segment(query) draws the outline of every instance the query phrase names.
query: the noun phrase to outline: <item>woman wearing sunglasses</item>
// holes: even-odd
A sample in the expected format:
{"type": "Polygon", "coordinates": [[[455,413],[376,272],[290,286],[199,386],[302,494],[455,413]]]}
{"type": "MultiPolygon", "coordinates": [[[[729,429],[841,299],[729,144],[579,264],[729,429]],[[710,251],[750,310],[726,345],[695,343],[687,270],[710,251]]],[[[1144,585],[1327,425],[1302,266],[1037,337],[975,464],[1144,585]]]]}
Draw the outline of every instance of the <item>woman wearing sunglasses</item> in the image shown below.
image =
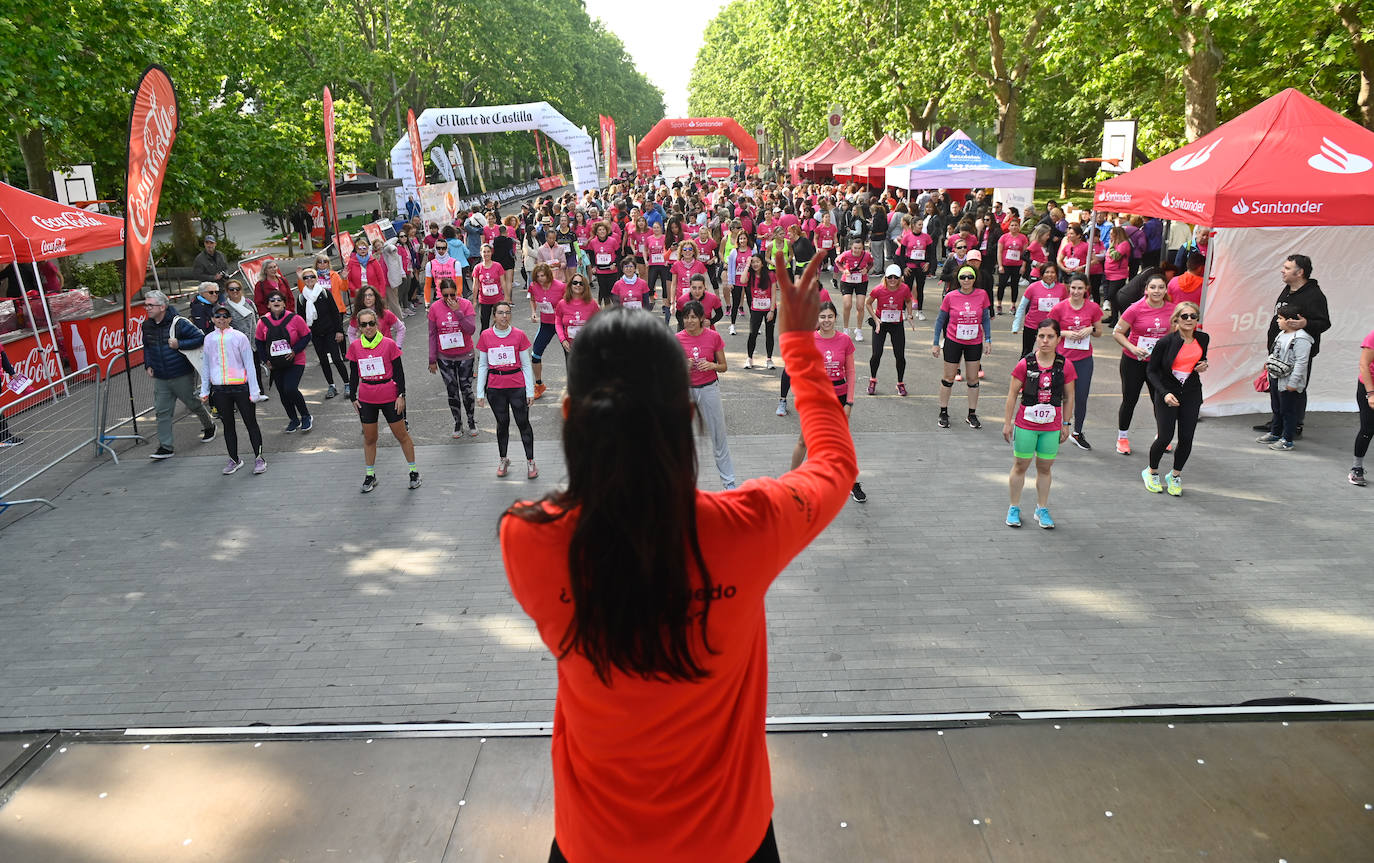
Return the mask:
{"type": "Polygon", "coordinates": [[[1147,372],[1154,389],[1157,433],[1149,451],[1149,466],[1142,471],[1142,478],[1149,492],[1160,493],[1166,489],[1174,497],[1182,494],[1181,472],[1189,457],[1203,399],[1200,375],[1207,370],[1208,334],[1198,329],[1200,311],[1198,305],[1184,301],[1174,308],[1170,320],[1172,331],[1158,340],[1149,358],[1147,372]],[[1179,440],[1173,451],[1173,468],[1161,486],[1158,467],[1176,432],[1179,440]]]}
{"type": "Polygon", "coordinates": [[[360,491],[365,494],[374,491],[378,484],[375,468],[378,437],[378,416],[384,416],[408,463],[410,489],[420,488],[421,480],[417,466],[414,446],[405,424],[405,381],[401,349],[394,341],[379,332],[379,316],[376,310],[367,307],[357,314],[359,337],[349,345],[347,354],[350,370],[350,397],[361,421],[364,440],[365,475],[360,491]]]}
{"type": "MultiPolygon", "coordinates": [[[[251,344],[255,341],[257,324],[259,317],[252,299],[245,297],[242,283],[231,278],[226,284],[225,295],[222,306],[230,311],[232,327],[246,337],[251,344]]],[[[262,362],[255,362],[256,376],[261,394],[260,401],[267,401],[266,383],[262,362]]]]}
{"type": "MultiPolygon", "coordinates": [[[[507,456],[511,415],[515,418],[527,460],[527,479],[534,480],[540,475],[534,459],[534,433],[528,417],[528,405],[534,394],[530,339],[523,331],[512,326],[511,304],[503,301],[494,305],[493,326],[483,331],[477,340],[478,364],[476,383],[477,406],[485,408],[488,400],[496,420],[499,460],[496,475],[503,478],[509,473],[510,461],[507,456]]],[[[576,272],[572,278],[586,291],[586,277],[576,272]]]]}
{"type": "Polygon", "coordinates": [[[230,309],[218,305],[212,312],[211,320],[214,328],[206,337],[204,343],[204,365],[199,394],[201,401],[213,405],[223,425],[225,442],[229,460],[222,472],[226,476],[234,473],[245,464],[239,457],[235,410],[242,417],[255,458],[254,474],[262,474],[268,466],[263,456],[263,438],[256,417],[254,403],[261,399],[252,343],[245,335],[234,327],[230,309]]]}
{"type": "Polygon", "coordinates": [[[972,266],[964,266],[957,272],[958,290],[945,294],[936,322],[932,357],[941,357],[940,339],[944,337],[943,355],[944,367],[939,395],[940,412],[937,421],[940,428],[950,428],[948,409],[952,389],[962,361],[964,367],[964,377],[968,391],[969,406],[966,423],[975,430],[982,428],[977,412],[979,373],[984,352],[990,353],[991,301],[986,291],[975,290],[977,272],[972,266]]]}
{"type": "Polygon", "coordinates": [[[1157,270],[1146,277],[1144,297],[1123,311],[1113,331],[1113,337],[1123,349],[1120,367],[1122,399],[1119,411],[1116,452],[1130,456],[1129,430],[1142,387],[1147,385],[1152,404],[1158,404],[1155,382],[1147,374],[1147,363],[1160,340],[1172,330],[1171,320],[1175,307],[1167,298],[1167,284],[1163,274],[1157,270]]]}

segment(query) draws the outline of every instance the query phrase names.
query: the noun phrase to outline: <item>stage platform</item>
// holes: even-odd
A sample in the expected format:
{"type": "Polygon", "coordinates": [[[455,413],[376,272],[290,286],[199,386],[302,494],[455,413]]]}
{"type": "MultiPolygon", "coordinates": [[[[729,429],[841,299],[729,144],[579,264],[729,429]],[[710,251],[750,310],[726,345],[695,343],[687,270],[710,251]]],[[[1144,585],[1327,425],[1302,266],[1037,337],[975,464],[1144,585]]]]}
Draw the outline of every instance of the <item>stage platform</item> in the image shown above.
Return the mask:
{"type": "MultiPolygon", "coordinates": [[[[1269,861],[1345,863],[1374,860],[1374,706],[1127,711],[770,720],[776,833],[787,863],[962,863],[1108,863],[1112,861],[1269,861]]],[[[260,727],[17,734],[0,737],[0,859],[9,863],[162,863],[166,861],[545,861],[553,829],[547,723],[486,725],[260,727]]]]}

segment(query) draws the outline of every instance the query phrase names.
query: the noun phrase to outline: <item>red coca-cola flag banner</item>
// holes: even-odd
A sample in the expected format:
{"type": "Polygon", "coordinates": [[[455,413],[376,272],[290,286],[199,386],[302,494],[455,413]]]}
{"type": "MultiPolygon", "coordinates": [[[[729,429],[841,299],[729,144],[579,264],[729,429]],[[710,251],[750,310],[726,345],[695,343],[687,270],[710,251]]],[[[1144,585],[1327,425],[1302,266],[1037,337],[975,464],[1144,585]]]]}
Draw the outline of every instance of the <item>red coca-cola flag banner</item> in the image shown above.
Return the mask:
{"type": "Polygon", "coordinates": [[[179,126],[179,116],[176,92],[168,75],[160,66],[152,65],[142,75],[133,98],[129,129],[125,211],[125,306],[143,285],[152,242],[160,193],[169,157],[179,126]]]}
{"type": "Polygon", "coordinates": [[[341,259],[346,260],[354,251],[355,245],[351,236],[348,232],[341,232],[337,234],[337,245],[341,259]]]}
{"type": "Polygon", "coordinates": [[[617,138],[616,124],[613,117],[607,116],[608,134],[608,146],[607,150],[608,158],[608,177],[613,178],[617,176],[618,172],[618,163],[616,142],[617,138]]]}
{"type": "Polygon", "coordinates": [[[327,160],[327,172],[329,188],[328,214],[329,231],[336,236],[338,231],[334,130],[334,111],[332,95],[330,89],[326,86],[323,92],[323,107],[325,144],[327,160]]]}
{"type": "Polygon", "coordinates": [[[423,157],[423,152],[419,133],[413,109],[409,109],[407,116],[407,128],[411,151],[412,169],[416,188],[426,185],[423,157]]]}
{"type": "Polygon", "coordinates": [[[244,260],[240,262],[240,270],[248,283],[248,287],[250,292],[255,289],[261,277],[262,268],[269,261],[275,260],[273,256],[266,255],[261,257],[248,260],[244,260]]]}

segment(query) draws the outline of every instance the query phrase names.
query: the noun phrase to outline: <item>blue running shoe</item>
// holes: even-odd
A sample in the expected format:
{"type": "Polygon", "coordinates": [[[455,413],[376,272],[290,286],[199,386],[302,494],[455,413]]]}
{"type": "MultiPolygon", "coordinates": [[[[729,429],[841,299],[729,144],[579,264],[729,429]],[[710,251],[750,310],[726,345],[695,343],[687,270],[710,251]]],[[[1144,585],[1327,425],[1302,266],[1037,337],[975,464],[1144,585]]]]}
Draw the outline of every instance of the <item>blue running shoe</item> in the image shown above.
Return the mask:
{"type": "Polygon", "coordinates": [[[1007,525],[1014,528],[1019,528],[1022,526],[1021,517],[1021,511],[1019,506],[1009,506],[1006,522],[1007,525]]]}
{"type": "Polygon", "coordinates": [[[1040,527],[1044,529],[1054,529],[1055,524],[1047,507],[1038,507],[1035,511],[1035,516],[1040,527]]]}

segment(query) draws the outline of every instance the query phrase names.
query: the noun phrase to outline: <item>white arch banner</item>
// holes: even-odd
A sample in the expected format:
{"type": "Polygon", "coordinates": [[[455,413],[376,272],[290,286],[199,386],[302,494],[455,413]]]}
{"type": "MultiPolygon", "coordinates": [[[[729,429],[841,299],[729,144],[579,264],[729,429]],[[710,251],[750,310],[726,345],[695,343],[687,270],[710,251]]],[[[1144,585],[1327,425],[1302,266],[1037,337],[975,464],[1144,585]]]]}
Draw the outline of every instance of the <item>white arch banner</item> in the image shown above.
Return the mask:
{"type": "MultiPolygon", "coordinates": [[[[598,188],[599,180],[594,158],[591,137],[573,124],[546,101],[516,105],[426,109],[416,117],[421,149],[428,147],[438,136],[517,131],[538,129],[566,150],[572,167],[573,183],[578,193],[598,188]]],[[[411,145],[408,136],[402,135],[389,154],[393,178],[402,180],[403,185],[395,191],[398,208],[402,208],[408,195],[418,195],[410,157],[411,145]]]]}

